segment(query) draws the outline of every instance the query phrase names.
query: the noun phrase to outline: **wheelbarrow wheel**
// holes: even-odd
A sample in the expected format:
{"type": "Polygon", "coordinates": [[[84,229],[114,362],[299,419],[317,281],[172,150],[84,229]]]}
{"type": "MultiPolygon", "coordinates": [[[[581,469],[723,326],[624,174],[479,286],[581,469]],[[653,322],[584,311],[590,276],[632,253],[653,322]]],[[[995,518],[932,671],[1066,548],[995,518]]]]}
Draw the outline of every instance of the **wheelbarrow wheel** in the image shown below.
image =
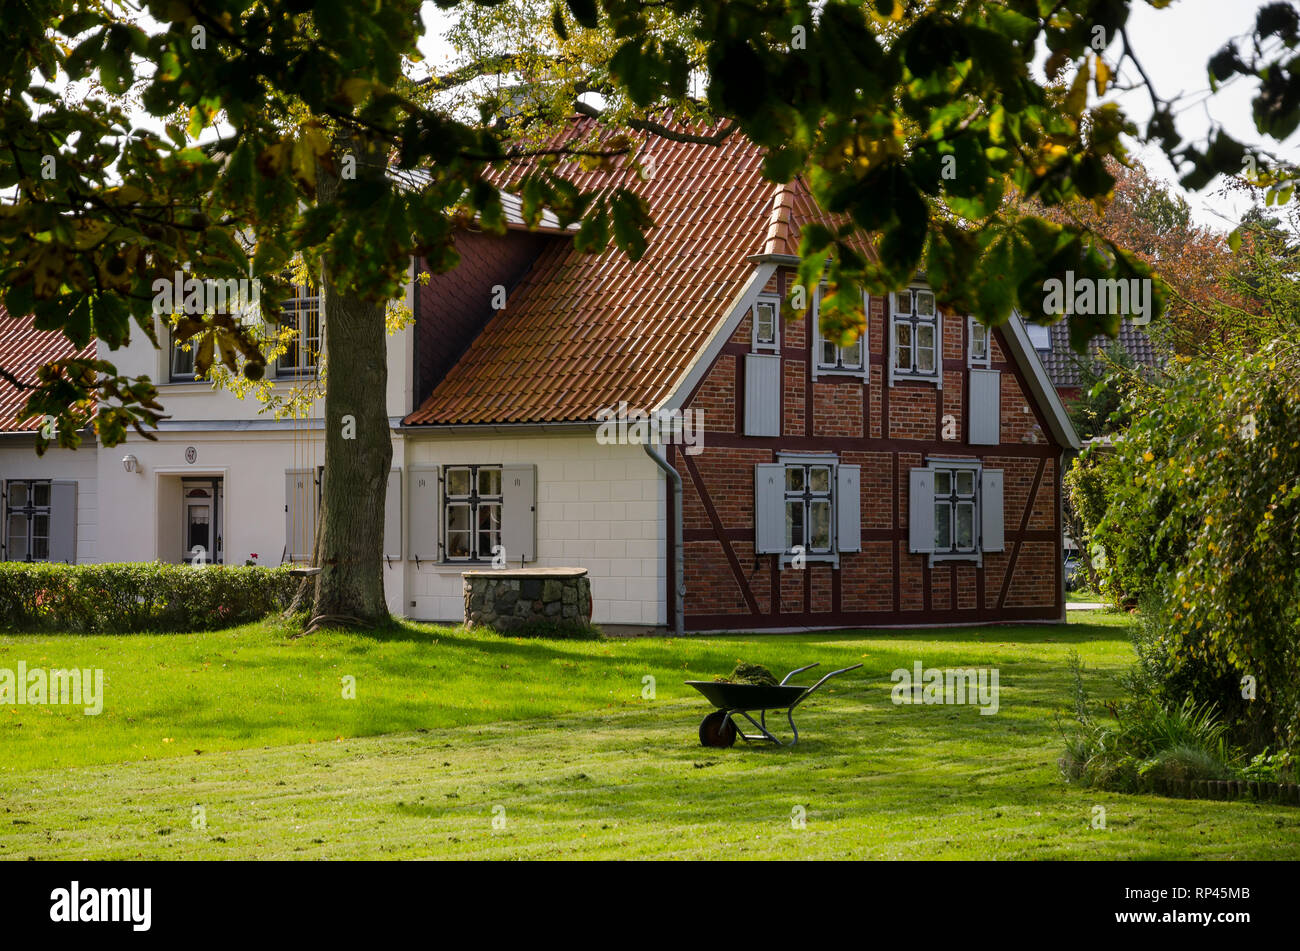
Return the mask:
{"type": "Polygon", "coordinates": [[[717,710],[705,717],[699,728],[699,736],[701,744],[708,747],[729,747],[735,744],[737,732],[735,725],[725,711],[717,710]]]}

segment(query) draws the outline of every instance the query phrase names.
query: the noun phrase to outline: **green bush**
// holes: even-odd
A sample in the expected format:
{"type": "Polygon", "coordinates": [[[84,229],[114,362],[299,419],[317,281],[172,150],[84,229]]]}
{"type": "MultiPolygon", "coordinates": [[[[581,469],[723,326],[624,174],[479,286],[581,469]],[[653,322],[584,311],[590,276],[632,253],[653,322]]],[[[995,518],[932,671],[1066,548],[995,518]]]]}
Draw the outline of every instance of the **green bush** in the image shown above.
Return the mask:
{"type": "Polygon", "coordinates": [[[1091,535],[1106,557],[1101,572],[1108,594],[1151,599],[1162,645],[1155,662],[1167,701],[1213,702],[1231,726],[1233,742],[1252,754],[1267,745],[1300,754],[1300,558],[1295,557],[1300,522],[1300,344],[1281,339],[1258,353],[1220,363],[1172,363],[1165,386],[1134,396],[1134,419],[1105,466],[1106,509],[1091,535]]]}
{"type": "Polygon", "coordinates": [[[11,632],[90,633],[179,632],[216,629],[255,621],[287,607],[300,580],[283,568],[215,566],[196,567],[156,563],[118,563],[78,565],[0,562],[0,629],[11,632]]]}
{"type": "Polygon", "coordinates": [[[1153,688],[1159,686],[1145,674],[1141,663],[1119,680],[1125,693],[1123,699],[1105,705],[1105,713],[1095,707],[1083,685],[1082,668],[1076,655],[1070,656],[1074,688],[1074,726],[1065,731],[1065,752],[1059,764],[1065,779],[1087,786],[1126,792],[1136,791],[1146,779],[1222,779],[1232,774],[1225,737],[1227,726],[1211,704],[1194,705],[1190,697],[1176,705],[1162,699],[1153,688]]]}

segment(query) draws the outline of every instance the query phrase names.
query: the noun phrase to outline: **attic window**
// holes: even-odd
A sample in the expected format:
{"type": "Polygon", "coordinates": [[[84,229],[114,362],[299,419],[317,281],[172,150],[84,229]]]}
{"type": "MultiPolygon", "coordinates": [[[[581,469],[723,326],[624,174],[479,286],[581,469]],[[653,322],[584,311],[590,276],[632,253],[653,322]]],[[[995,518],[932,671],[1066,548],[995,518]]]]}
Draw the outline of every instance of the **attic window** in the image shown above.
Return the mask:
{"type": "Polygon", "coordinates": [[[753,323],[752,344],[755,351],[765,350],[770,351],[779,351],[780,302],[776,297],[760,297],[752,309],[753,323]]]}
{"type": "MultiPolygon", "coordinates": [[[[823,335],[820,320],[820,302],[824,288],[820,288],[816,295],[812,318],[815,335],[815,368],[814,379],[821,375],[843,374],[861,377],[866,374],[866,347],[867,333],[866,328],[852,343],[842,344],[823,335]]],[[[869,297],[863,293],[863,315],[869,314],[869,297]]]]}
{"type": "Polygon", "coordinates": [[[892,360],[891,371],[893,378],[905,378],[935,380],[941,379],[941,319],[936,306],[933,292],[924,287],[912,287],[892,294],[891,345],[892,360]]]}

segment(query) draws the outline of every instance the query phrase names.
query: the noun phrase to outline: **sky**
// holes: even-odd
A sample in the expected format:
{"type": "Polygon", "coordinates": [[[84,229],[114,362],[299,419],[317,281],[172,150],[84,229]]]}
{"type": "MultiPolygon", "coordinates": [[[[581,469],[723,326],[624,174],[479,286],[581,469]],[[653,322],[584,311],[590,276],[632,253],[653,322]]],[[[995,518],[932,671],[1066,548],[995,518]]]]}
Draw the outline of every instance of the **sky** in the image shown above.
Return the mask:
{"type": "MultiPolygon", "coordinates": [[[[1128,33],[1136,54],[1162,100],[1182,94],[1184,101],[1174,109],[1178,128],[1185,138],[1200,139],[1215,124],[1222,125],[1232,137],[1248,145],[1261,141],[1251,119],[1250,100],[1255,87],[1239,80],[1222,88],[1210,98],[1206,63],[1228,39],[1252,30],[1256,10],[1265,4],[1254,0],[1178,0],[1167,9],[1158,11],[1139,1],[1130,16],[1128,33]]],[[[1221,230],[1232,230],[1250,204],[1244,196],[1226,197],[1219,194],[1221,182],[1212,183],[1204,192],[1190,194],[1176,187],[1177,175],[1158,147],[1133,142],[1134,157],[1152,173],[1174,186],[1188,200],[1197,223],[1221,230]]],[[[1133,91],[1115,97],[1142,130],[1152,111],[1145,91],[1133,91]]],[[[1267,143],[1270,151],[1293,162],[1300,162],[1300,134],[1282,143],[1267,143]]],[[[1130,65],[1120,77],[1127,80],[1133,69],[1130,65]]]]}

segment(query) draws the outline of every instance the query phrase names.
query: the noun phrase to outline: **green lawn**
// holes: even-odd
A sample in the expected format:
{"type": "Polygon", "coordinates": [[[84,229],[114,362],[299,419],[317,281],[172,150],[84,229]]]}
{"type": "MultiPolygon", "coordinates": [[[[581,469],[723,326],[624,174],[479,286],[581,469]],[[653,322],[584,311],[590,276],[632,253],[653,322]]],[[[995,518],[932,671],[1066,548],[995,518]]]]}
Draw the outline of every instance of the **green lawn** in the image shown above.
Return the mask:
{"type": "Polygon", "coordinates": [[[1101,697],[1111,689],[1103,674],[1130,663],[1126,616],[1078,612],[1069,627],[1021,627],[575,642],[526,641],[413,624],[380,638],[334,632],[294,641],[269,624],[210,634],[124,637],[0,636],[0,667],[104,667],[107,681],[104,714],[91,718],[59,708],[0,707],[0,858],[712,857],[916,857],[1043,858],[1300,857],[1300,809],[1242,803],[1191,802],[1090,792],[1063,785],[1054,766],[1061,747],[1054,716],[1068,704],[1066,653],[1078,650],[1101,697]],[[801,709],[804,741],[792,750],[700,747],[694,733],[707,705],[681,681],[726,672],[738,658],[765,663],[779,672],[817,660],[825,667],[866,664],[801,709]],[[919,659],[928,667],[995,665],[1000,670],[1001,711],[993,717],[964,706],[893,706],[888,674],[919,659]],[[340,679],[355,676],[357,699],[343,700],[340,679]],[[1096,804],[1106,807],[1107,829],[1090,828],[1096,804]],[[656,698],[641,698],[645,676],[656,678],[656,698]],[[806,828],[791,827],[796,806],[806,814],[806,828]]]}

